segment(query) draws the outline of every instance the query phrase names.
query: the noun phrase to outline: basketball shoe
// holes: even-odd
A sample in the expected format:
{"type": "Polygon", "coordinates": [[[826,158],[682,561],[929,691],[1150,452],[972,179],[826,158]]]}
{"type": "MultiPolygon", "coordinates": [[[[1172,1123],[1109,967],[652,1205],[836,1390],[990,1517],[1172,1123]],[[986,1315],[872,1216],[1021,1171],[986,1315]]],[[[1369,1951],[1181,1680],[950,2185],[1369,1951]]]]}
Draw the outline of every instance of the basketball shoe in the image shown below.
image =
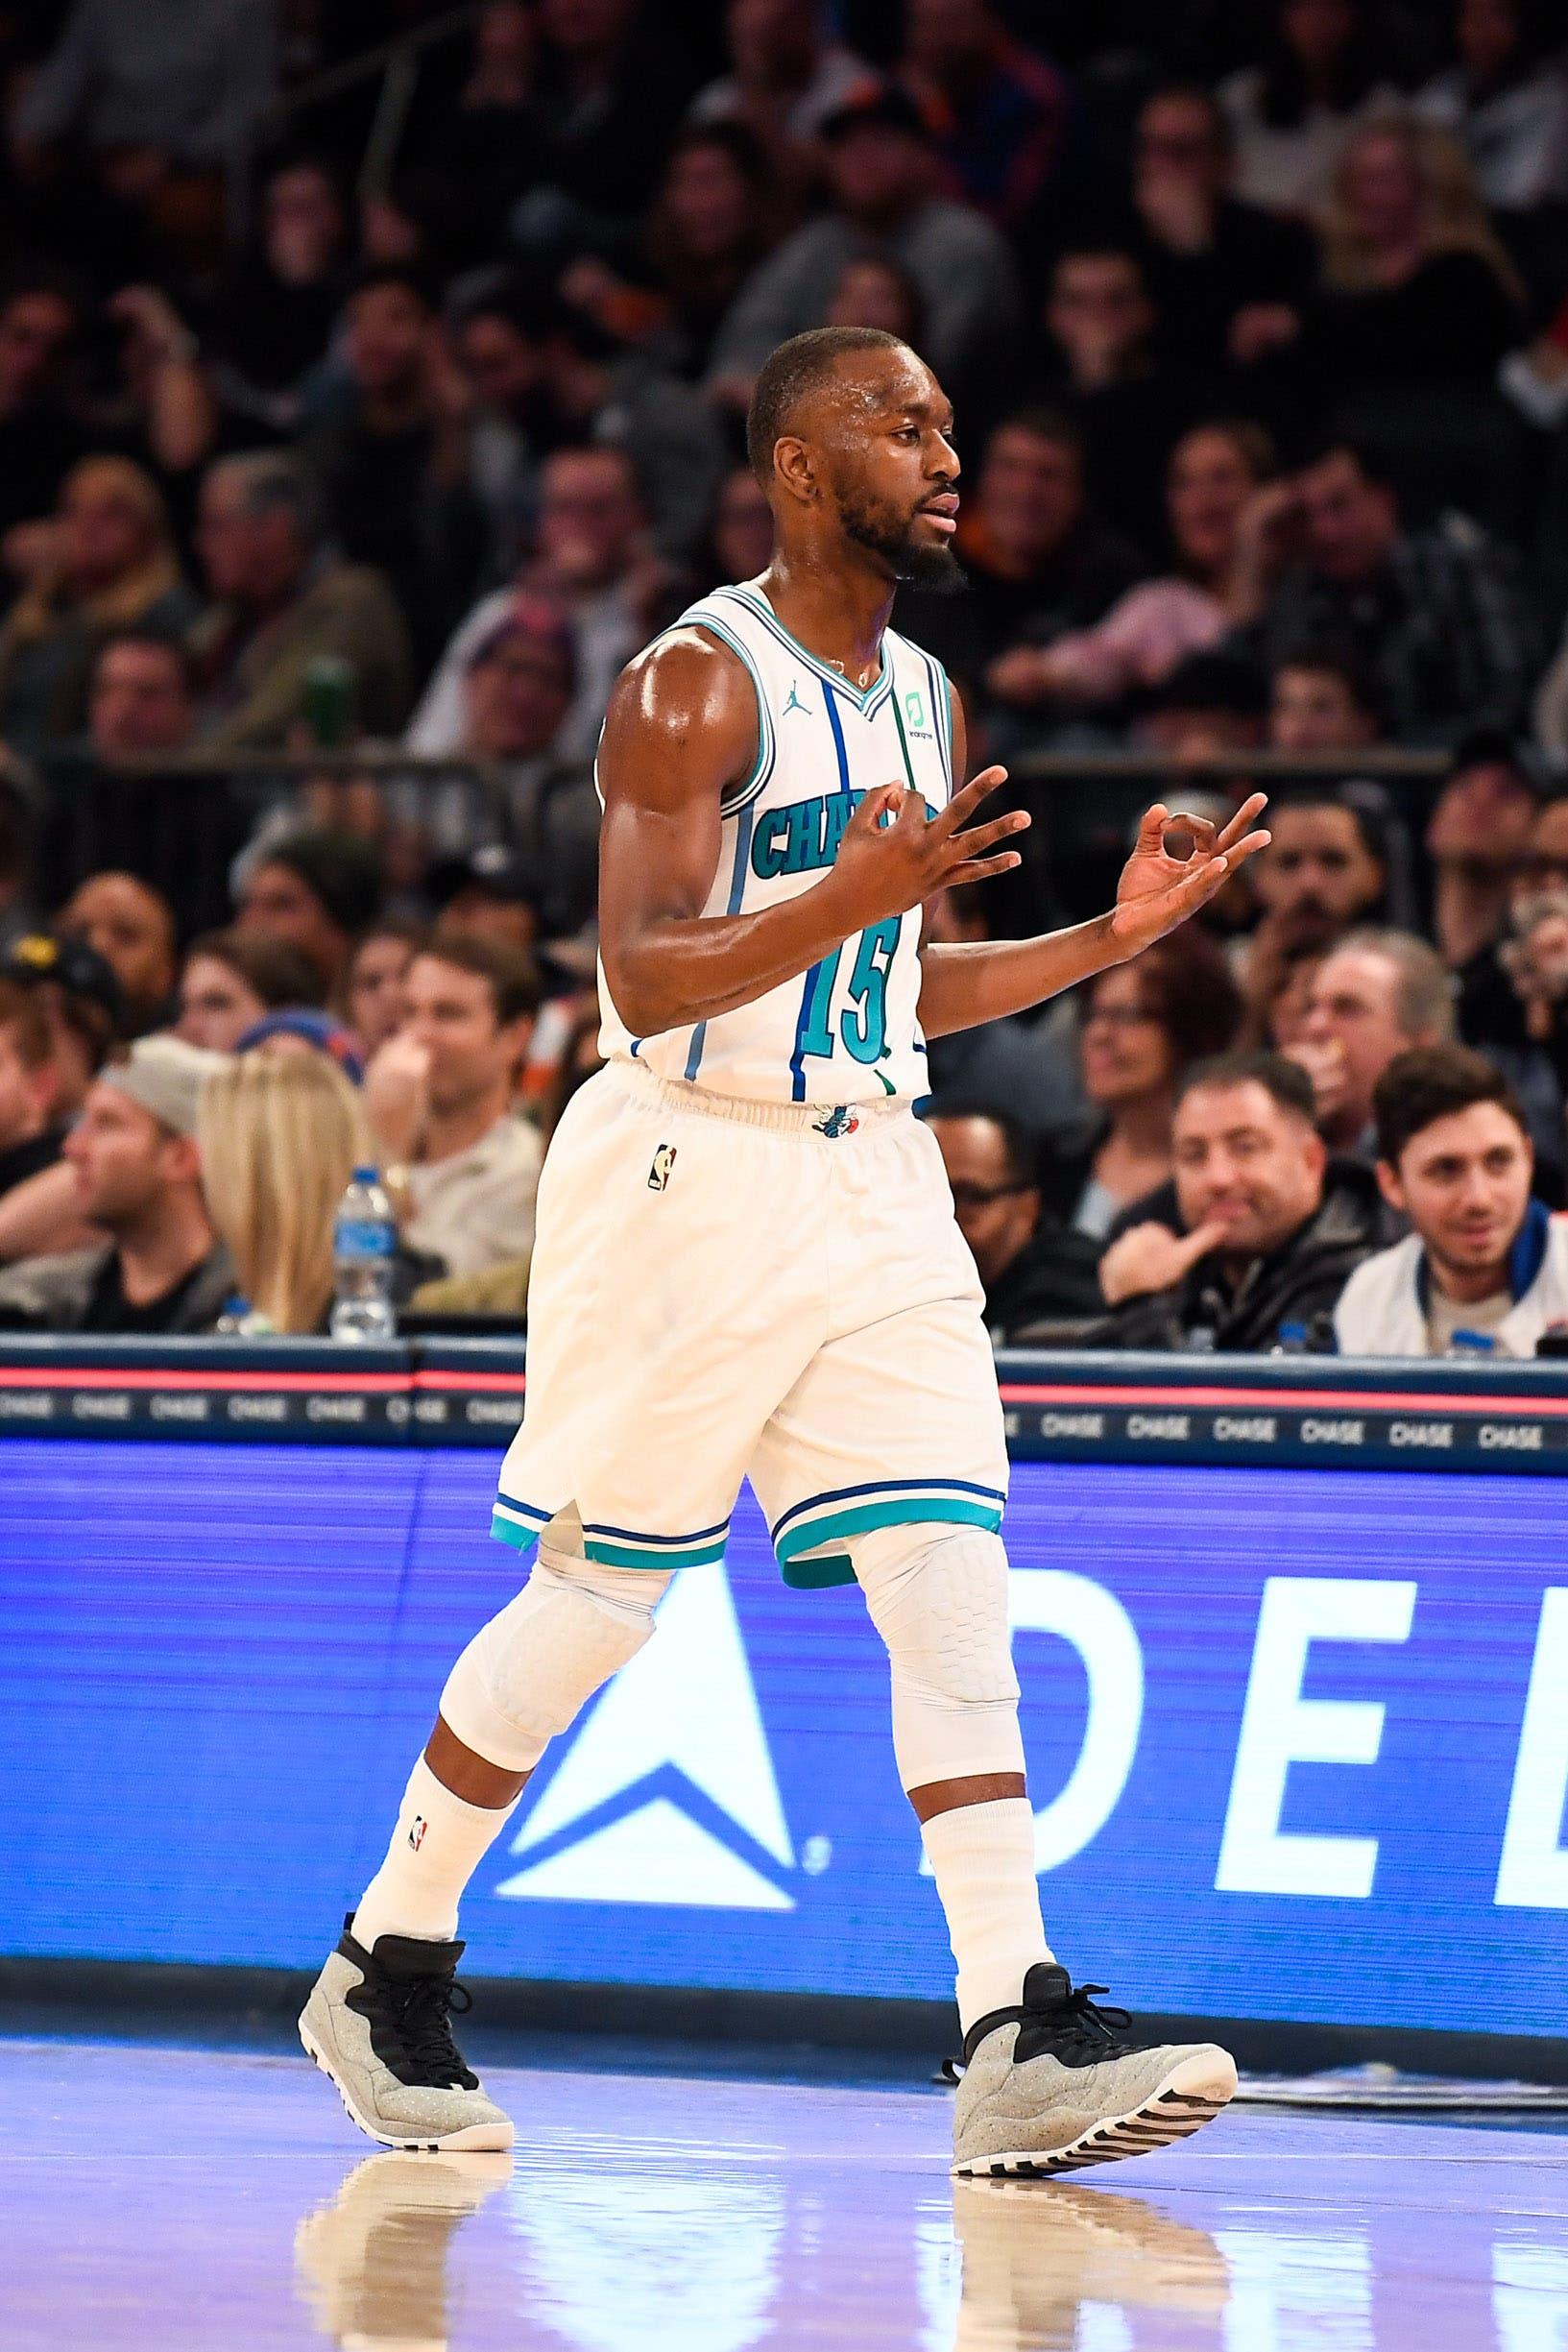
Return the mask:
{"type": "Polygon", "coordinates": [[[1055,1963],[1037,1963],[1026,1973],[1020,2005],[990,2013],[976,2022],[966,2036],[955,2105],[953,2172],[959,2176],[1038,2176],[1072,2170],[1156,2149],[1197,2129],[1221,2110],[1237,2090],[1237,2072],[1230,2054],[1213,2044],[1151,2045],[1133,2040],[1126,2011],[1098,2008],[1089,1996],[1104,1987],[1073,1988],[1067,1971],[1055,1963]]]}
{"type": "Polygon", "coordinates": [[[483,2093],[453,2041],[449,2012],[470,2006],[468,1991],[454,1980],[464,1944],[382,1935],[369,1952],[354,1939],[350,1914],[341,1941],[321,1973],[298,2023],[302,2047],[336,2086],[350,2119],[371,2138],[395,2148],[504,2150],[513,2145],[513,2123],[483,2093]]]}

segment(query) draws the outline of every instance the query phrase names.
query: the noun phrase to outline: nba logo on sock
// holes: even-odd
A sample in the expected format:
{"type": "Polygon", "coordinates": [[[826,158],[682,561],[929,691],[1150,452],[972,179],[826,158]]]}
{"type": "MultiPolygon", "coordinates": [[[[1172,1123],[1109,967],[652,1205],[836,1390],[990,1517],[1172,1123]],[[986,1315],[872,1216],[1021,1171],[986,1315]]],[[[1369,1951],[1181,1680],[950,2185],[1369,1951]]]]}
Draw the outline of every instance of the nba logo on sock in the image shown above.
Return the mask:
{"type": "Polygon", "coordinates": [[[661,1193],[667,1187],[677,1153],[677,1147],[662,1145],[655,1151],[647,1181],[648,1188],[661,1193]]]}
{"type": "Polygon", "coordinates": [[[411,1849],[418,1851],[422,1846],[427,1825],[423,1817],[415,1816],[408,1834],[408,1843],[411,1849]]]}

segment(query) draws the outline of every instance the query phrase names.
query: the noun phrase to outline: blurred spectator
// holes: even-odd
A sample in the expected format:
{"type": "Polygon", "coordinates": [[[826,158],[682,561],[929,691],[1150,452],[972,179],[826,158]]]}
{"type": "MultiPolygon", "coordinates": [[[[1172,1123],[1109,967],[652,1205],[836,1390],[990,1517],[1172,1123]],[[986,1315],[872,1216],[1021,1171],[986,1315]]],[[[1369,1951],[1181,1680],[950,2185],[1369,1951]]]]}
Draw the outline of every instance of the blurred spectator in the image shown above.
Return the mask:
{"type": "Polygon", "coordinates": [[[0,978],[0,1195],[8,1194],[19,1183],[59,1160],[64,1133],[58,1103],[59,1075],[49,1023],[36,992],[0,978]]]}
{"type": "Polygon", "coordinates": [[[1281,951],[1263,976],[1261,985],[1248,995],[1246,1014],[1238,1043],[1250,1049],[1265,1047],[1291,1055],[1305,1033],[1314,985],[1325,955],[1322,946],[1308,939],[1281,951]]]}
{"type": "Polygon", "coordinates": [[[404,1016],[403,985],[414,955],[427,943],[426,927],[409,921],[383,917],[370,926],[360,936],[353,950],[343,993],[345,1015],[367,1063],[401,1024],[404,1016]]]}
{"type": "Polygon", "coordinates": [[[36,885],[36,862],[38,817],[35,781],[30,771],[6,759],[0,745],[0,958],[8,955],[18,939],[38,927],[34,896],[36,885]]]}
{"type": "Polygon", "coordinates": [[[213,331],[220,355],[214,378],[229,415],[253,420],[267,432],[291,433],[301,422],[308,379],[327,354],[345,295],[347,218],[335,169],[325,158],[302,154],[282,157],[269,167],[260,191],[258,237],[233,263],[217,299],[213,331]]]}
{"type": "Polygon", "coordinates": [[[1380,907],[1388,872],[1385,848],[1364,810],[1331,794],[1303,790],[1272,800],[1268,813],[1269,846],[1252,861],[1252,885],[1263,915],[1244,951],[1243,986],[1252,1003],[1272,995],[1277,968],[1303,948],[1323,950],[1380,907]]]}
{"type": "Polygon", "coordinates": [[[905,43],[897,70],[921,109],[950,179],[971,203],[1004,229],[1020,230],[1054,189],[1062,174],[1071,112],[1071,93],[1063,75],[1041,55],[1014,38],[991,0],[909,0],[905,14],[905,43]]]}
{"type": "Polygon", "coordinates": [[[918,285],[901,264],[885,254],[868,253],[846,259],[835,283],[822,325],[866,327],[896,335],[919,352],[924,343],[924,308],[918,285]]]}
{"type": "Polygon", "coordinates": [[[459,934],[492,939],[515,953],[530,956],[542,938],[541,906],[529,877],[515,855],[500,844],[489,844],[469,857],[432,874],[430,886],[438,910],[437,936],[459,934]]]}
{"type": "Polygon", "coordinates": [[[1271,1054],[1243,1054],[1197,1064],[1187,1076],[1177,1101],[1173,1130],[1174,1178],[1135,1208],[1100,1261],[1101,1289],[1113,1313],[1089,1335],[1089,1344],[1142,1348],[1211,1347],[1239,1353],[1276,1349],[1290,1337],[1297,1346],[1330,1347],[1332,1311],[1350,1273],[1385,1238],[1379,1196],[1372,1171],[1353,1161],[1330,1160],[1315,1128],[1311,1082],[1295,1064],[1271,1054]]]}
{"type": "Polygon", "coordinates": [[[1006,705],[1027,709],[1036,691],[1037,651],[1064,634],[1097,623],[1141,574],[1141,564],[1131,546],[1096,517],[1085,497],[1082,438],[1068,419],[1049,411],[1025,410],[999,424],[986,446],[975,492],[960,511],[958,545],[970,585],[965,594],[944,598],[917,592],[900,598],[900,627],[940,657],[955,679],[984,683],[986,694],[1006,705]]]}
{"type": "Polygon", "coordinates": [[[526,1050],[538,1003],[538,982],[528,959],[492,940],[442,934],[415,958],[404,980],[405,1012],[401,1027],[377,1054],[366,1077],[365,1103],[379,1144],[405,1244],[443,1259],[451,1274],[476,1273],[532,1249],[534,1207],[542,1152],[537,1131],[510,1109],[518,1068],[526,1050]]]}
{"type": "Polygon", "coordinates": [[[752,580],[765,570],[772,557],[774,542],[773,515],[764,491],[748,465],[736,467],[725,478],[716,502],[710,536],[697,585],[701,593],[713,586],[752,580]]]}
{"type": "Polygon", "coordinates": [[[282,748],[303,717],[307,672],[327,657],[345,662],[351,673],[353,715],[362,729],[380,737],[394,735],[408,706],[411,662],[407,629],[385,583],[374,572],[338,562],[322,544],[318,491],[310,474],[288,455],[263,452],[218,459],[204,480],[197,538],[212,601],[192,637],[201,694],[202,733],[214,748],[282,748]]]}
{"type": "Polygon", "coordinates": [[[1239,71],[1221,85],[1220,96],[1236,143],[1239,191],[1251,201],[1283,212],[1306,212],[1321,194],[1348,133],[1364,113],[1394,99],[1393,89],[1380,81],[1363,10],[1352,0],[1274,0],[1272,31],[1262,64],[1239,71]]]}
{"type": "Polygon", "coordinates": [[[680,19],[639,7],[639,0],[540,0],[534,13],[540,63],[535,89],[541,133],[533,161],[537,183],[513,210],[509,225],[519,242],[558,250],[563,243],[586,240],[608,222],[626,223],[646,208],[654,191],[670,126],[680,120],[692,93],[681,48],[680,19]]]}
{"type": "Polygon", "coordinates": [[[1438,949],[1453,969],[1467,965],[1499,936],[1506,922],[1510,877],[1529,850],[1538,803],[1534,781],[1511,738],[1500,733],[1483,731],[1462,741],[1432,812],[1424,842],[1434,869],[1433,925],[1438,949]]]}
{"type": "Polygon", "coordinates": [[[333,1227],[336,1211],[353,1170],[374,1155],[359,1098],[346,1077],[320,1054],[297,1055],[250,1055],[216,1071],[202,1088],[198,1127],[204,1183],[211,1220],[232,1261],[238,1292],[248,1306],[247,1329],[288,1334],[325,1334],[333,1296],[333,1227]]]}
{"type": "Polygon", "coordinates": [[[1416,111],[1457,135],[1463,143],[1486,205],[1493,209],[1523,209],[1568,196],[1568,70],[1564,70],[1564,24],[1555,0],[1454,0],[1453,18],[1457,61],[1418,94],[1416,111]]]}
{"type": "Polygon", "coordinates": [[[935,1104],[928,1119],[942,1153],[958,1226],[974,1257],[985,1294],[984,1316],[994,1346],[1013,1345],[1029,1326],[1096,1316],[1100,1311],[1096,1245],[1085,1235],[1067,1231],[1044,1209],[1034,1164],[1034,1139],[1004,1112],[960,1100],[935,1104]]]}
{"type": "Polygon", "coordinates": [[[62,934],[84,940],[109,966],[119,986],[125,1033],[134,1036],[163,1026],[170,1016],[178,966],[176,916],[167,900],[148,884],[129,872],[107,871],[86,877],[57,918],[62,934]]]}
{"type": "Polygon", "coordinates": [[[1318,1129],[1332,1149],[1371,1162],[1375,1146],[1372,1119],[1374,1090],[1386,1067],[1408,1049],[1451,1040],[1455,1030],[1455,990],[1452,977],[1431,945],[1411,934],[1372,929],[1350,932],[1326,955],[1314,977],[1301,1035],[1291,1050],[1291,1058],[1306,1070],[1313,1082],[1318,1129]]]}
{"type": "Polygon", "coordinates": [[[1378,1178],[1387,1199],[1413,1228],[1405,1239],[1365,1261],[1350,1278],[1335,1314],[1335,1328],[1340,1353],[1376,1356],[1458,1354],[1460,1334],[1478,1336],[1501,1356],[1532,1357],[1546,1326],[1568,1320],[1568,1224],[1531,1198],[1532,1155],[1524,1111],[1504,1076],[1484,1057],[1452,1043],[1403,1054],[1388,1067],[1377,1088],[1378,1178]]]}
{"type": "Polygon", "coordinates": [[[1545,1190],[1555,1196],[1554,1171],[1560,1175],[1565,1154],[1564,1105],[1568,1096],[1568,798],[1556,798],[1537,810],[1526,850],[1515,861],[1508,883],[1505,925],[1500,937],[1481,950],[1459,973],[1459,1024],[1463,1041],[1484,1052],[1508,1076],[1525,1108],[1545,1190]]]}
{"type": "Polygon", "coordinates": [[[85,717],[88,681],[95,656],[108,634],[137,626],[177,632],[190,623],[195,602],[180,576],[163,500],[146,473],[124,458],[92,455],[80,463],[63,483],[58,519],[34,574],[0,626],[0,727],[12,747],[31,756],[80,730],[85,717]]]}
{"type": "Polygon", "coordinates": [[[715,344],[711,381],[723,396],[742,402],[761,364],[779,341],[821,323],[846,260],[869,245],[889,250],[919,285],[926,320],[925,355],[953,400],[986,392],[986,370],[1004,361],[1019,325],[1019,298],[1015,265],[1003,237],[977,211],[940,194],[936,160],[918,111],[903,91],[890,87],[842,108],[826,124],[833,208],[797,230],[761,264],[736,301],[715,344]]]}
{"type": "Polygon", "coordinates": [[[1336,643],[1350,651],[1368,678],[1386,726],[1401,741],[1442,744],[1480,724],[1512,724],[1523,713],[1535,660],[1535,631],[1510,561],[1472,525],[1453,517],[1433,532],[1403,532],[1393,484],[1372,452],[1341,441],[1327,449],[1298,474],[1263,492],[1245,518],[1238,568],[1238,602],[1258,615],[1251,642],[1269,670],[1303,643],[1336,643]]]}
{"type": "Polygon", "coordinates": [[[796,196],[809,192],[825,126],[844,106],[877,89],[877,78],[864,60],[833,39],[829,28],[829,10],[818,0],[727,0],[725,31],[730,71],[699,91],[689,110],[694,124],[728,123],[742,125],[760,144],[777,180],[796,196]]]}
{"type": "Polygon", "coordinates": [[[658,352],[684,377],[700,380],[707,373],[714,339],[728,309],[768,249],[772,189],[762,147],[740,122],[693,123],[678,136],[669,153],[648,229],[647,258],[661,309],[658,352]]]}
{"type": "Polygon", "coordinates": [[[109,961],[84,939],[50,931],[36,931],[14,940],[0,969],[3,976],[36,992],[49,1023],[61,1115],[74,1115],[120,1034],[125,1011],[120,985],[109,961]]]}
{"type": "Polygon", "coordinates": [[[1202,931],[1191,926],[1163,939],[1128,963],[1102,973],[1089,987],[1080,1034],[1083,1090],[1098,1124],[1085,1153],[1063,1169],[1062,1212],[1073,1230],[1101,1242],[1122,1211],[1165,1181],[1171,1172],[1171,1120],[1176,1092],[1185,1069],[1225,1052],[1234,1042],[1242,1017],[1242,1001],[1220,949],[1202,931]]]}
{"type": "Polygon", "coordinates": [[[196,1129],[201,1084],[223,1060],[171,1036],[139,1039],[125,1061],[109,1065],[96,1080],[63,1147],[82,1212],[109,1238],[92,1249],[21,1259],[0,1273],[0,1325],[81,1334],[145,1335],[210,1331],[233,1286],[233,1270],[212,1228],[203,1195],[196,1129]]]}
{"type": "Polygon", "coordinates": [[[392,589],[410,632],[419,663],[427,667],[472,595],[484,549],[482,516],[470,487],[466,388],[452,367],[438,319],[419,279],[407,269],[387,265],[361,273],[347,301],[342,355],[347,375],[346,402],[301,442],[301,455],[323,484],[331,538],[348,560],[375,570],[392,589]]]}
{"type": "Polygon", "coordinates": [[[1268,747],[1279,752],[1309,755],[1352,752],[1372,746],[1379,735],[1376,717],[1368,703],[1366,685],[1352,658],[1333,648],[1305,645],[1281,657],[1270,677],[1267,733],[1268,747]]]}
{"type": "Polygon", "coordinates": [[[193,940],[187,950],[179,982],[179,1004],[175,1033],[192,1045],[226,1054],[233,1054],[243,1033],[271,1011],[283,1006],[308,1006],[319,1002],[322,982],[304,956],[284,940],[258,931],[230,930],[205,934],[193,940]]]}
{"type": "MultiPolygon", "coordinates": [[[[591,759],[611,688],[618,671],[663,619],[674,617],[670,577],[652,551],[632,461],[624,451],[610,449],[569,448],[558,451],[544,464],[537,553],[518,583],[560,603],[568,617],[574,641],[576,693],[557,745],[564,756],[591,759]]],[[[463,682],[473,653],[509,616],[516,590],[503,588],[481,599],[449,643],[408,730],[407,748],[422,757],[442,758],[454,753],[463,738],[465,719],[463,682]]]]}
{"type": "Polygon", "coordinates": [[[178,0],[141,0],[131,14],[109,0],[73,0],[59,38],[27,86],[14,116],[12,135],[25,154],[77,140],[99,160],[107,189],[120,201],[152,203],[178,173],[223,172],[245,155],[249,139],[277,96],[277,28],[275,8],[238,0],[206,0],[196,10],[178,0]]]}
{"type": "MultiPolygon", "coordinates": [[[[1137,691],[1161,685],[1188,656],[1217,646],[1238,617],[1229,602],[1240,521],[1253,494],[1272,471],[1272,447],[1260,427],[1242,423],[1197,426],[1177,444],[1170,462],[1166,506],[1177,567],[1171,574],[1141,582],[1127,591],[1094,627],[1069,632],[1034,654],[1036,699],[1091,707],[1107,706],[1137,691]]],[[[1022,661],[1012,665],[1019,687],[1026,674],[1022,661]]]]}
{"type": "Polygon", "coordinates": [[[27,544],[36,536],[24,530],[18,542],[13,529],[50,515],[68,473],[84,452],[85,439],[69,401],[70,363],[82,322],[75,295],[45,278],[22,279],[0,297],[0,550],[7,571],[32,573],[37,564],[27,544]]]}
{"type": "Polygon", "coordinates": [[[1183,82],[1157,87],[1140,109],[1134,141],[1131,194],[1139,258],[1159,320],[1159,347],[1166,367],[1213,381],[1231,366],[1253,367],[1294,335],[1291,306],[1303,299],[1315,270],[1315,255],[1311,235],[1296,222],[1275,217],[1237,190],[1237,153],[1224,108],[1202,86],[1183,82]]]}
{"type": "Polygon", "coordinates": [[[121,630],[104,642],[93,664],[87,698],[87,742],[93,754],[107,762],[181,751],[190,744],[194,725],[189,657],[180,640],[149,627],[121,630]]]}
{"type": "Polygon", "coordinates": [[[1157,372],[1153,344],[1156,317],[1138,256],[1124,245],[1102,239],[1069,240],[1052,266],[1043,315],[1048,341],[1047,362],[1037,387],[1041,400],[1069,414],[1083,436],[1086,476],[1091,496],[1109,520],[1142,545],[1152,541],[1169,455],[1183,424],[1184,389],[1157,372]]]}
{"type": "Polygon", "coordinates": [[[1348,386],[1403,384],[1426,393],[1434,386],[1461,379],[1488,384],[1522,325],[1522,288],[1516,272],[1488,219],[1461,153],[1443,133],[1405,118],[1367,123],[1348,143],[1338,164],[1323,219],[1323,274],[1308,318],[1312,359],[1331,399],[1348,386]]]}
{"type": "MultiPolygon", "coordinates": [[[[1533,726],[1542,749],[1558,768],[1568,767],[1568,631],[1564,636],[1538,688],[1533,706],[1533,726]]],[[[1565,364],[1565,381],[1568,381],[1568,364],[1565,364]]]]}
{"type": "MultiPolygon", "coordinates": [[[[1071,1003],[1064,998],[1034,1015],[1002,1018],[929,1039],[927,1062],[932,1097],[940,1100],[1006,1105],[1009,1117],[1038,1144],[1046,1139],[1059,1146],[1082,1128],[1085,1108],[1073,1045],[1071,1003]]],[[[998,901],[994,884],[950,886],[926,904],[922,944],[977,943],[992,939],[998,901]]]]}
{"type": "Polygon", "coordinates": [[[543,1141],[546,1149],[569,1102],[584,1082],[605,1065],[599,1050],[600,1015],[596,1002],[578,1013],[566,1031],[552,1082],[540,1106],[539,1122],[543,1141]]]}
{"type": "Polygon", "coordinates": [[[238,929],[267,934],[290,943],[307,958],[326,993],[337,987],[346,969],[354,938],[373,922],[379,909],[380,878],[374,856],[354,837],[328,832],[304,832],[271,842],[245,878],[236,918],[238,929]]]}
{"type": "Polygon", "coordinates": [[[319,1007],[292,1006],[266,1012],[242,1032],[236,1044],[237,1054],[270,1058],[328,1060],[356,1088],[363,1084],[366,1070],[353,1033],[331,1013],[319,1007]]]}

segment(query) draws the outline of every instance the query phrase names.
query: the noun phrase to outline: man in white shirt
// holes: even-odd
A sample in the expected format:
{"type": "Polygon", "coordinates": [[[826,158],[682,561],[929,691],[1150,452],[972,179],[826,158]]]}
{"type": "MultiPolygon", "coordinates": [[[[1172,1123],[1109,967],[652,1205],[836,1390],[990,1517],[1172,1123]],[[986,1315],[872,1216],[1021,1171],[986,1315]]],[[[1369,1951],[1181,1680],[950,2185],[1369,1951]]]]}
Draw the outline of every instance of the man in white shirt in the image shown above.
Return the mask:
{"type": "Polygon", "coordinates": [[[1350,1276],[1335,1314],[1336,1338],[1341,1354],[1398,1356],[1493,1351],[1508,1357],[1532,1357],[1546,1326],[1568,1320],[1568,1223],[1552,1217],[1531,1194],[1533,1155],[1522,1108],[1506,1077],[1482,1055],[1455,1044],[1411,1049],[1391,1062],[1374,1092],[1379,1183],[1388,1203],[1408,1217],[1413,1229],[1405,1240],[1368,1259],[1350,1276]]]}
{"type": "Polygon", "coordinates": [[[399,1028],[375,1055],[366,1076],[365,1101],[385,1159],[385,1176],[406,1244],[443,1259],[451,1274],[474,1273],[529,1256],[533,1244],[535,1197],[543,1150],[536,1129],[511,1109],[516,1077],[532,1032],[539,987],[530,960],[500,941],[440,932],[429,947],[414,958],[404,982],[406,1012],[399,1028]]]}

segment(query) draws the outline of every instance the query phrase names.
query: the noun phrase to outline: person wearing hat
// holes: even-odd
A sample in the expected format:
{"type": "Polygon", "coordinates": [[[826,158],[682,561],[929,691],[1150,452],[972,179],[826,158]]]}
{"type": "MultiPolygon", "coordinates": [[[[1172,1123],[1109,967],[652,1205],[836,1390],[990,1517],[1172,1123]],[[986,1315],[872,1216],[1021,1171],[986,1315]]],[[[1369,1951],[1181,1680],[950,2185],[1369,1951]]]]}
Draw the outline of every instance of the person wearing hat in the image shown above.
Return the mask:
{"type": "Polygon", "coordinates": [[[22,1259],[0,1274],[0,1328],[101,1335],[160,1335],[212,1331],[235,1284],[232,1265],[214,1232],[204,1199],[196,1131],[202,1084],[226,1059],[168,1034],[137,1040],[125,1060],[109,1064],[90,1087],[80,1118],[64,1145],[82,1213],[107,1238],[90,1248],[22,1259]]]}
{"type": "Polygon", "coordinates": [[[927,321],[922,354],[953,394],[984,387],[977,379],[1006,352],[1018,330],[1022,309],[1016,269],[1003,235],[977,210],[939,193],[939,167],[929,131],[914,102],[895,84],[859,91],[823,124],[832,201],[831,208],[794,232],[761,264],[739,292],[717,339],[709,385],[721,398],[742,398],[769,353],[785,339],[823,322],[844,264],[870,246],[885,251],[904,266],[919,288],[927,321]]]}

